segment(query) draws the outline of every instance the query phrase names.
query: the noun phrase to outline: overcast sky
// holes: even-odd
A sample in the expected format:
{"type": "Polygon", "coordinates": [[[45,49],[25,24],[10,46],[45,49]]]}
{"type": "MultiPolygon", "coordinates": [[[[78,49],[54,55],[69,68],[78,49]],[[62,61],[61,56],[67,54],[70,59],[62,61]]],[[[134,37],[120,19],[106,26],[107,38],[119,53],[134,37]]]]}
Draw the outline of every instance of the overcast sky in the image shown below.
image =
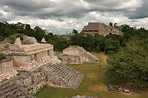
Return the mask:
{"type": "Polygon", "coordinates": [[[35,26],[39,26],[55,34],[60,34],[69,33],[73,28],[79,31],[81,31],[82,27],[88,23],[89,22],[102,22],[106,24],[109,24],[109,22],[117,23],[118,25],[125,24],[132,25],[130,26],[144,27],[148,30],[148,0],[0,0],[0,21],[7,21],[11,23],[15,23],[20,22],[24,23],[29,24],[33,27],[35,26]]]}

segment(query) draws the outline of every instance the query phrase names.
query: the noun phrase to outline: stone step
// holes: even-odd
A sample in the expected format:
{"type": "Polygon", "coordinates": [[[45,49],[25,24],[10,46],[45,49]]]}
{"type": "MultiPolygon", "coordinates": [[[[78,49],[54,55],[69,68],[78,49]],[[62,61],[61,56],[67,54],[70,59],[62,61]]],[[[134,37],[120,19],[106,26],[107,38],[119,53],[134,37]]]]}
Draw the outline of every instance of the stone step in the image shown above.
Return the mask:
{"type": "Polygon", "coordinates": [[[69,83],[72,84],[75,79],[78,75],[79,74],[75,74],[69,79],[69,83]]]}
{"type": "Polygon", "coordinates": [[[61,86],[60,83],[57,81],[62,81],[66,84],[64,85],[67,89],[68,88],[74,89],[77,88],[83,78],[79,78],[80,73],[71,68],[67,67],[69,66],[64,65],[61,63],[57,64],[53,64],[48,66],[48,69],[50,70],[48,70],[50,74],[54,76],[54,75],[57,76],[56,79],[57,77],[56,81],[54,79],[53,77],[53,80],[50,80],[54,82],[54,81],[56,82],[57,82],[56,86],[57,84],[58,86],[58,82],[60,87],[61,86]],[[79,83],[74,83],[74,82],[78,82],[79,83]],[[58,79],[59,77],[59,80],[57,80],[58,79]]]}
{"type": "Polygon", "coordinates": [[[68,78],[67,78],[69,82],[70,80],[71,79],[77,74],[73,72],[71,72],[71,76],[70,74],[68,78]]]}
{"type": "Polygon", "coordinates": [[[74,89],[75,89],[79,86],[81,82],[84,77],[83,75],[79,74],[75,79],[72,84],[73,84],[72,87],[74,89]]]}
{"type": "Polygon", "coordinates": [[[30,95],[26,90],[26,89],[16,83],[15,84],[15,80],[10,80],[12,79],[8,80],[5,80],[7,81],[0,82],[0,98],[32,98],[34,97],[30,95]]]}

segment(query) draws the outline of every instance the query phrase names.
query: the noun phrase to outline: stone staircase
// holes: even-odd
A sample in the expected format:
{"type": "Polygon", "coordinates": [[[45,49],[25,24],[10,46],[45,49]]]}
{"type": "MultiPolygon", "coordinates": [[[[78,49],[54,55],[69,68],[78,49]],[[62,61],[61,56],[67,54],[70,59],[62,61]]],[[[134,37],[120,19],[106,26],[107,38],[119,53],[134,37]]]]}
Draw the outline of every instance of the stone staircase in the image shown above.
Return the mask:
{"type": "Polygon", "coordinates": [[[29,94],[27,90],[23,87],[15,82],[14,80],[10,79],[11,80],[6,80],[2,82],[0,82],[0,98],[35,98],[30,94],[29,94]]]}
{"type": "MultiPolygon", "coordinates": [[[[74,89],[76,89],[80,84],[84,76],[78,72],[73,69],[68,67],[69,66],[64,65],[61,63],[53,65],[49,65],[48,72],[53,74],[55,76],[59,76],[56,78],[59,78],[59,80],[64,80],[62,81],[66,84],[65,88],[74,89]]],[[[53,82],[55,82],[54,80],[53,82]]]]}
{"type": "Polygon", "coordinates": [[[90,61],[94,63],[98,62],[98,58],[91,54],[92,53],[87,52],[83,54],[90,60],[90,61]]]}

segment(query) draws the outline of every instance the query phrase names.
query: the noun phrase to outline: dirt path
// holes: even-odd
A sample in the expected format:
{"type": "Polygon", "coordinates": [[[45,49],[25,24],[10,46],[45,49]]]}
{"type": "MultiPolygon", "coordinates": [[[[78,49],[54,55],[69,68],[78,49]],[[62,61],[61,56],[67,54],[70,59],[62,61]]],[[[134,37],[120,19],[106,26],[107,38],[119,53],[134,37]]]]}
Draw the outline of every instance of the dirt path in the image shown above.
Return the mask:
{"type": "Polygon", "coordinates": [[[108,57],[104,52],[102,52],[100,53],[99,54],[101,58],[101,62],[99,64],[103,66],[108,64],[107,63],[106,61],[108,57]]]}

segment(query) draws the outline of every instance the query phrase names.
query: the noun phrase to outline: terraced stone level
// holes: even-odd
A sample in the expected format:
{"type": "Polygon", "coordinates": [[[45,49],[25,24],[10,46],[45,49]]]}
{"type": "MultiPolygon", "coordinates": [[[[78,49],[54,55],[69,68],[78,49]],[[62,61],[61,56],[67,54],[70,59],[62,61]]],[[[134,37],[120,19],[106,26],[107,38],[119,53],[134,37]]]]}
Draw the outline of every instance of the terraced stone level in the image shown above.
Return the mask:
{"type": "Polygon", "coordinates": [[[58,78],[59,78],[65,82],[66,82],[67,86],[66,88],[75,89],[79,86],[84,76],[78,72],[72,69],[67,66],[62,64],[63,63],[61,63],[54,65],[50,65],[48,69],[51,69],[49,70],[48,71],[56,76],[58,76],[58,78]]]}
{"type": "Polygon", "coordinates": [[[29,94],[27,90],[21,86],[17,84],[14,80],[10,81],[12,80],[5,80],[7,81],[0,82],[0,98],[35,98],[30,94],[29,94]]]}

